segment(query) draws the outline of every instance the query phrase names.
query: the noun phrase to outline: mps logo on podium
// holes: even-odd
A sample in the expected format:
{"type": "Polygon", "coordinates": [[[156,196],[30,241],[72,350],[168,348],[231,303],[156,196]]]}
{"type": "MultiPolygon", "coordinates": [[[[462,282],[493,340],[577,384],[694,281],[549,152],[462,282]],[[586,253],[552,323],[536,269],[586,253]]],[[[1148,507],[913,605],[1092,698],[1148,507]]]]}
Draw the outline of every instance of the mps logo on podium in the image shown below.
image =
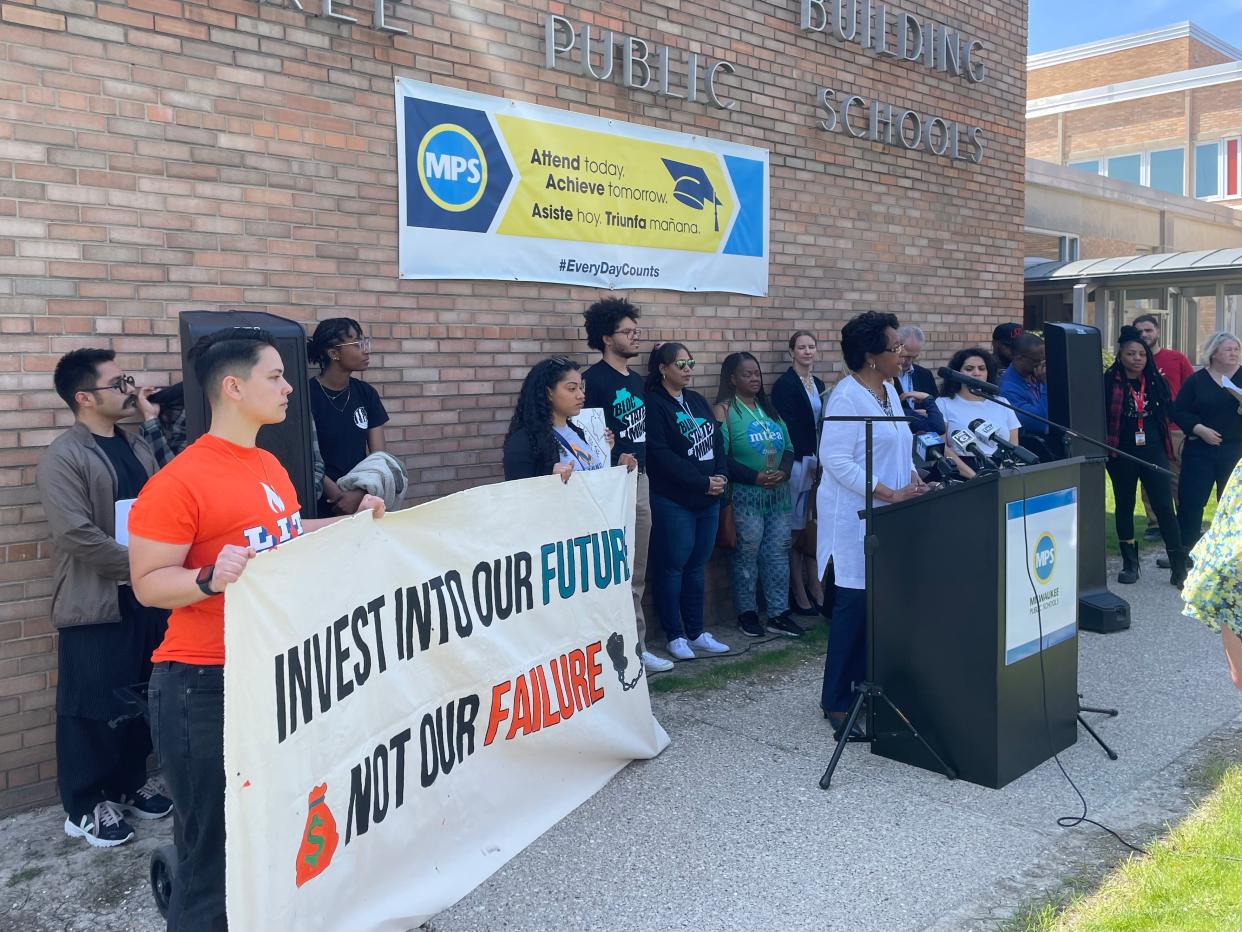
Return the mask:
{"type": "Polygon", "coordinates": [[[1076,626],[1078,577],[1077,538],[1077,489],[1069,488],[1006,504],[1006,644],[1005,665],[1018,662],[1073,636],[1076,626]]]}

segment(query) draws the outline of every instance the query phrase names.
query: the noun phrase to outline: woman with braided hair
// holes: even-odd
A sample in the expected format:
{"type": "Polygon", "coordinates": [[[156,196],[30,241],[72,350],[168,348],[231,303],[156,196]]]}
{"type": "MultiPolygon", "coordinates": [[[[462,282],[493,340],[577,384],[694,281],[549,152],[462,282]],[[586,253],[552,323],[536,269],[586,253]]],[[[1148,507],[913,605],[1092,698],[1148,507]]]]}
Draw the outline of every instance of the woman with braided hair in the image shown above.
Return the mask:
{"type": "MultiPolygon", "coordinates": [[[[568,357],[556,356],[541,361],[534,366],[524,380],[505,440],[503,451],[504,478],[508,480],[555,474],[567,482],[575,469],[593,470],[608,467],[610,463],[594,454],[581,429],[568,419],[581,413],[585,398],[585,392],[578,364],[568,357]]],[[[636,469],[637,463],[632,454],[623,454],[617,464],[636,469]]],[[[605,435],[610,448],[615,440],[608,430],[605,435]]]]}
{"type": "MultiPolygon", "coordinates": [[[[1154,466],[1167,470],[1173,454],[1169,432],[1173,404],[1168,385],[1158,370],[1150,351],[1137,329],[1128,326],[1120,329],[1116,359],[1104,375],[1108,443],[1154,466]]],[[[1134,517],[1137,487],[1141,481],[1159,523],[1171,567],[1171,583],[1180,589],[1186,577],[1186,561],[1180,532],[1176,524],[1171,485],[1169,476],[1141,466],[1132,461],[1110,453],[1107,469],[1114,491],[1116,528],[1123,560],[1123,568],[1117,579],[1120,584],[1135,583],[1140,575],[1139,552],[1134,530],[1134,517]]]]}

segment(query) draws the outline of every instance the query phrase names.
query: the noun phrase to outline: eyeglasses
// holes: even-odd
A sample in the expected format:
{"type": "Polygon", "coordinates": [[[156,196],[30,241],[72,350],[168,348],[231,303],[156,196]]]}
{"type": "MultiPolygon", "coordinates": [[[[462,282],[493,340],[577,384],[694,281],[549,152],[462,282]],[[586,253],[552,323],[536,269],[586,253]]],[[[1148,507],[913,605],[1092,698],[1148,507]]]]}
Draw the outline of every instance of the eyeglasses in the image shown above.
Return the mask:
{"type": "Polygon", "coordinates": [[[110,383],[104,386],[94,387],[82,390],[93,392],[102,392],[110,389],[115,390],[123,394],[127,394],[136,387],[136,381],[132,376],[124,375],[115,379],[110,383]]]}
{"type": "Polygon", "coordinates": [[[887,347],[885,351],[891,353],[900,353],[904,352],[904,344],[898,344],[896,345],[887,347]]]}
{"type": "Polygon", "coordinates": [[[636,327],[629,329],[621,329],[614,331],[614,335],[618,335],[629,338],[639,338],[642,332],[641,328],[636,327]]]}
{"type": "Polygon", "coordinates": [[[696,365],[696,360],[692,359],[683,359],[675,360],[673,364],[675,367],[682,371],[693,370],[696,365]]]}
{"type": "Polygon", "coordinates": [[[362,338],[358,340],[336,344],[338,348],[341,347],[355,345],[359,347],[362,352],[369,352],[372,344],[371,338],[362,338]]]}

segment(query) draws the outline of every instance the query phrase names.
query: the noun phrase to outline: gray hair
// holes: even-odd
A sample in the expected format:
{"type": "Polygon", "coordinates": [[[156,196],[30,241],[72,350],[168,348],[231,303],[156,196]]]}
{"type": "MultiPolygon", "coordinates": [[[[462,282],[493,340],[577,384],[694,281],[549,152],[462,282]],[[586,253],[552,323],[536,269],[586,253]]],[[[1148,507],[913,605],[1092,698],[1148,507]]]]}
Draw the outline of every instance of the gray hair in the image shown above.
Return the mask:
{"type": "Polygon", "coordinates": [[[896,331],[898,339],[904,344],[910,337],[914,337],[919,343],[926,343],[926,338],[923,330],[917,326],[913,325],[906,325],[901,327],[896,331]]]}
{"type": "Polygon", "coordinates": [[[1226,331],[1219,331],[1212,334],[1205,343],[1202,353],[1201,364],[1205,367],[1209,365],[1211,358],[1224,343],[1232,342],[1242,347],[1242,343],[1237,336],[1230,332],[1226,331]]]}

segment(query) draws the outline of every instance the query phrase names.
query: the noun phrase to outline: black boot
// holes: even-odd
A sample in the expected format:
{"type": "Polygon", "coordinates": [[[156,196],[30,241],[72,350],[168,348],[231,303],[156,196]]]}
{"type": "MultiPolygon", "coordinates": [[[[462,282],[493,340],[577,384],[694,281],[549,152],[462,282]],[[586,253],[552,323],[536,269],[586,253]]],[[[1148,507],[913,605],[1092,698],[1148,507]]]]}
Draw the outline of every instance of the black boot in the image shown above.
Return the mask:
{"type": "Polygon", "coordinates": [[[1120,542],[1120,548],[1123,561],[1123,567],[1117,579],[1118,583],[1125,584],[1131,584],[1136,583],[1140,575],[1140,567],[1137,544],[1134,540],[1120,542]]]}
{"type": "Polygon", "coordinates": [[[1170,583],[1181,591],[1187,574],[1187,555],[1185,551],[1181,550],[1169,550],[1169,562],[1171,570],[1170,583]]]}

